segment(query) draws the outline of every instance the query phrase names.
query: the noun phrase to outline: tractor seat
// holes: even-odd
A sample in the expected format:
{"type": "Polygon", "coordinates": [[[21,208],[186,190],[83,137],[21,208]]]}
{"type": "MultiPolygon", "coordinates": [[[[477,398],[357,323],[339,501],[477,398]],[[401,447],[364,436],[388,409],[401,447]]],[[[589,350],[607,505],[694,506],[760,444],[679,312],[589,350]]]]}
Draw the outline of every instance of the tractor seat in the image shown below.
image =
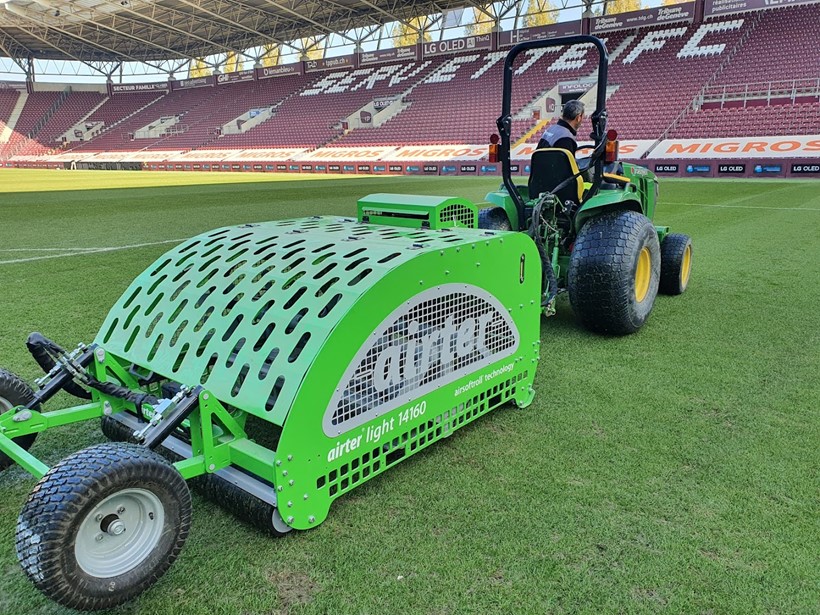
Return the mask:
{"type": "Polygon", "coordinates": [[[560,184],[575,174],[577,177],[555,193],[562,203],[569,201],[578,204],[582,203],[584,192],[584,183],[574,156],[569,151],[559,148],[540,148],[533,153],[531,161],[531,169],[528,186],[531,199],[545,192],[551,192],[560,184]]]}

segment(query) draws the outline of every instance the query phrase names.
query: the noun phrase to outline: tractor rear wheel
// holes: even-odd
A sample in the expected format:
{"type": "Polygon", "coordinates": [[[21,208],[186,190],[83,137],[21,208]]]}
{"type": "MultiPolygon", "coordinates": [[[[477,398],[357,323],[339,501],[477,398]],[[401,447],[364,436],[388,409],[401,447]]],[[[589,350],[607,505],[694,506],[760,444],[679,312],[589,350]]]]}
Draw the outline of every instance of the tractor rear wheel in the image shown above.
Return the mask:
{"type": "MultiPolygon", "coordinates": [[[[35,392],[25,381],[16,375],[4,369],[0,369],[0,415],[17,406],[22,406],[30,403],[35,397],[35,392]]],[[[31,447],[35,440],[37,434],[30,434],[12,439],[16,444],[27,450],[31,447]]],[[[0,471],[4,470],[15,462],[9,457],[0,451],[0,471]]]]}
{"type": "Polygon", "coordinates": [[[687,234],[672,233],[667,235],[661,245],[661,268],[659,289],[661,293],[669,295],[678,295],[683,293],[687,288],[691,273],[692,259],[692,240],[687,234]]]}
{"type": "Polygon", "coordinates": [[[479,210],[478,221],[478,228],[482,229],[508,231],[512,230],[512,228],[506,212],[502,207],[490,207],[479,210]]]}
{"type": "Polygon", "coordinates": [[[53,467],[34,488],[18,519],[16,538],[17,555],[26,574],[38,589],[51,599],[67,607],[79,610],[98,610],[112,608],[137,596],[157,581],[177,558],[187,538],[191,520],[191,496],[184,479],[176,469],[158,454],[144,447],[123,443],[112,443],[93,446],[68,456],[53,467]]]}
{"type": "Polygon", "coordinates": [[[578,234],[571,254],[568,275],[568,291],[572,307],[582,324],[593,331],[612,334],[627,334],[638,330],[644,323],[652,309],[659,285],[661,262],[660,248],[656,230],[648,218],[634,211],[624,210],[604,214],[587,221],[578,234]]]}

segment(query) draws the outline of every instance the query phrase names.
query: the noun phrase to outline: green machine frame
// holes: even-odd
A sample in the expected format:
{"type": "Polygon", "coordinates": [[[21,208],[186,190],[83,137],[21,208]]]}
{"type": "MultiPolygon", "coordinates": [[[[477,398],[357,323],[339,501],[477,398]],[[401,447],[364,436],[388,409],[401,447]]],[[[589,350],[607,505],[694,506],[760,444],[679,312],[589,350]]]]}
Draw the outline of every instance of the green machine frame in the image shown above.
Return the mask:
{"type": "Polygon", "coordinates": [[[18,444],[27,436],[49,428],[95,418],[116,422],[124,439],[135,435],[145,446],[170,450],[181,475],[187,479],[215,473],[275,512],[274,530],[307,529],[324,521],[333,500],[496,407],[511,401],[522,407],[531,403],[538,356],[541,281],[540,262],[534,243],[525,235],[474,230],[476,207],[468,201],[425,196],[412,206],[396,207],[388,195],[370,195],[358,204],[363,220],[320,217],[221,228],[190,239],[168,252],[137,277],[111,310],[93,344],[63,356],[56,372],[71,374],[79,384],[93,382],[91,402],[51,412],[39,412],[40,397],[27,408],[15,408],[0,416],[0,451],[40,479],[50,469],[18,444]],[[248,435],[251,416],[266,434],[258,441],[248,435]]]}

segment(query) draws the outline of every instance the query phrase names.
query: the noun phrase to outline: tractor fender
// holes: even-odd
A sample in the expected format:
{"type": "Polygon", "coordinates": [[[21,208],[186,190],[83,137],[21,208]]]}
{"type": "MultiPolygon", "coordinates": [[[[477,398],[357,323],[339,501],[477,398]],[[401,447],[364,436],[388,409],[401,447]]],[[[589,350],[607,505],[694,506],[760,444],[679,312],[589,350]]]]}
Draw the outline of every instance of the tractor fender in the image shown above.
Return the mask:
{"type": "Polygon", "coordinates": [[[577,233],[588,219],[611,211],[622,210],[629,210],[644,214],[640,201],[636,198],[637,194],[618,190],[602,191],[582,206],[575,218],[574,226],[577,233]]]}
{"type": "MultiPolygon", "coordinates": [[[[521,230],[520,222],[518,218],[518,211],[512,198],[505,188],[501,187],[499,190],[490,192],[485,196],[485,201],[490,204],[502,208],[506,213],[508,219],[513,230],[521,230]]],[[[516,186],[525,202],[528,198],[527,186],[516,186]]],[[[478,207],[483,208],[483,204],[478,207]]]]}

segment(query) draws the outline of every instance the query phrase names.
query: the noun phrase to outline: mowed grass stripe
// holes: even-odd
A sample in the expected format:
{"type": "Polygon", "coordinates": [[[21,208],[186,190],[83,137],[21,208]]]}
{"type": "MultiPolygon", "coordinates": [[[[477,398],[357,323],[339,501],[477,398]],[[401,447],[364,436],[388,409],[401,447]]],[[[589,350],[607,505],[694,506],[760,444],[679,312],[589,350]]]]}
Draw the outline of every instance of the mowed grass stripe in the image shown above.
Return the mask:
{"type": "MultiPolygon", "coordinates": [[[[644,330],[626,338],[590,335],[575,324],[566,296],[560,297],[557,317],[542,321],[542,357],[531,408],[498,410],[336,502],[327,521],[317,529],[277,541],[262,536],[202,498],[195,497],[194,528],[181,559],[155,588],[117,613],[529,613],[620,612],[817,613],[820,520],[818,422],[820,221],[791,211],[701,207],[693,204],[742,205],[820,207],[816,181],[661,181],[661,200],[655,221],[695,237],[694,271],[690,289],[681,297],[660,297],[644,330]]],[[[163,174],[126,174],[120,187],[110,174],[35,172],[16,175],[30,187],[13,195],[0,193],[1,247],[114,246],[188,236],[223,225],[313,214],[354,215],[356,198],[374,191],[461,195],[480,202],[498,178],[375,178],[292,182],[247,175],[219,175],[221,181],[252,177],[249,183],[198,185],[196,174],[167,181],[192,181],[192,186],[162,186],[163,174]],[[73,185],[50,183],[71,174],[73,185]]],[[[168,248],[149,246],[83,257],[21,263],[0,268],[0,362],[33,379],[39,372],[22,345],[28,331],[39,330],[67,345],[93,338],[108,309],[134,277],[168,248]]],[[[0,613],[68,613],[39,596],[20,572],[13,550],[14,519],[34,481],[17,468],[0,475],[0,563],[7,572],[0,581],[0,613]]],[[[32,450],[49,463],[102,438],[95,424],[43,433],[32,450]]],[[[54,409],[72,402],[63,397],[50,404],[54,409]]]]}

